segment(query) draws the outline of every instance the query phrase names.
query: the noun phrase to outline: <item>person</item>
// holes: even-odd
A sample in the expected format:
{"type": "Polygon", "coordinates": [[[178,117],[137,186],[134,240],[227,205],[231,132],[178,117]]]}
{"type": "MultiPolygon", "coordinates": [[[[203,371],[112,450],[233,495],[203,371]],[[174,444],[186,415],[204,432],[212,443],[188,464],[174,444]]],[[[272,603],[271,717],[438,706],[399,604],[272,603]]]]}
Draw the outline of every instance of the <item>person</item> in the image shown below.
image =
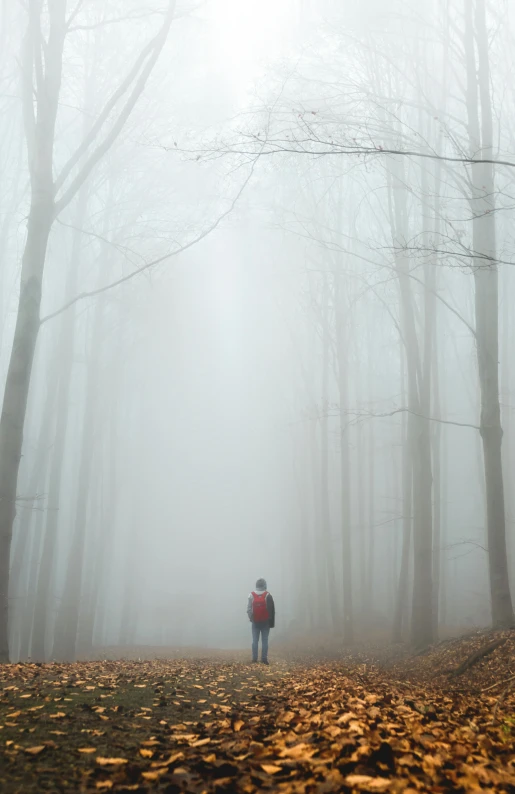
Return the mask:
{"type": "Polygon", "coordinates": [[[268,646],[269,632],[275,625],[275,604],[272,596],[267,590],[267,584],[265,578],[259,578],[256,582],[256,589],[249,594],[247,606],[247,614],[252,624],[252,660],[254,663],[258,662],[258,653],[259,639],[261,634],[261,662],[266,665],[269,665],[268,656],[268,646]]]}

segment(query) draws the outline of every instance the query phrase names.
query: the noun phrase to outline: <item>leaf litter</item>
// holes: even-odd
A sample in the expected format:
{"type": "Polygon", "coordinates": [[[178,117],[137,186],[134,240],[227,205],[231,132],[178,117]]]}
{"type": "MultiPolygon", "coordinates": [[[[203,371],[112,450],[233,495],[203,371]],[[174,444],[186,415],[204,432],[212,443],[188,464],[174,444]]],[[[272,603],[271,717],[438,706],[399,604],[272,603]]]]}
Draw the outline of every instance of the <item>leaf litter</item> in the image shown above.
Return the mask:
{"type": "Polygon", "coordinates": [[[297,794],[316,792],[515,792],[515,696],[509,680],[515,681],[515,632],[502,632],[492,637],[478,633],[464,639],[443,643],[418,657],[397,651],[390,656],[367,649],[336,653],[326,659],[295,652],[267,668],[215,658],[177,660],[80,662],[73,664],[15,664],[0,666],[0,791],[5,792],[79,791],[216,793],[273,791],[297,794]],[[483,654],[488,642],[496,647],[483,654]]]}

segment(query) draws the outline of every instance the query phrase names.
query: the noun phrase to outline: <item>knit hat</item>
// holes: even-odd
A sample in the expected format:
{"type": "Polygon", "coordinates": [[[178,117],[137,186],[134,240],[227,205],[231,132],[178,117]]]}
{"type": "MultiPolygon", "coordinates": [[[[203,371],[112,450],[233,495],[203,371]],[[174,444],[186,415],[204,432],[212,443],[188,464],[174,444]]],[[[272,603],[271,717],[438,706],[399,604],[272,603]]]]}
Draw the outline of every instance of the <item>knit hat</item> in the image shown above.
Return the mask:
{"type": "Polygon", "coordinates": [[[256,582],[256,589],[259,590],[266,590],[267,588],[267,584],[265,579],[263,578],[259,578],[256,582]]]}

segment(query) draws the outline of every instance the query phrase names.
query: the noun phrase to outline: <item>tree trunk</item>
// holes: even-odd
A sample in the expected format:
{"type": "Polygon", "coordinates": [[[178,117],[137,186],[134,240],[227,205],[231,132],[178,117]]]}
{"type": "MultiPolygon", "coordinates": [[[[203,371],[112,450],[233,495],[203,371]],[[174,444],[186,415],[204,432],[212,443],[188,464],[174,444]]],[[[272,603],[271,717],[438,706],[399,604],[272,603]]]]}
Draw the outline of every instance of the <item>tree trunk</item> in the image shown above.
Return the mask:
{"type": "Polygon", "coordinates": [[[322,533],[322,538],[329,595],[329,608],[333,630],[338,631],[339,614],[336,590],[335,572],[332,551],[330,509],[329,480],[328,416],[329,404],[329,366],[330,344],[328,325],[329,321],[329,275],[323,274],[323,297],[322,301],[323,323],[322,378],[322,416],[320,422],[321,437],[320,490],[322,533]]]}
{"type": "Polygon", "coordinates": [[[374,607],[375,562],[375,522],[376,518],[375,501],[375,428],[373,420],[368,427],[368,500],[369,504],[368,517],[368,538],[367,561],[367,618],[372,618],[374,607]]]}
{"type": "Polygon", "coordinates": [[[21,627],[20,644],[20,649],[19,653],[21,661],[25,661],[31,658],[31,641],[33,629],[33,623],[36,595],[35,584],[37,580],[37,572],[41,554],[42,539],[43,531],[43,512],[41,511],[35,515],[33,522],[34,525],[29,566],[28,586],[26,595],[23,622],[21,627]]]}
{"type": "MultiPolygon", "coordinates": [[[[310,464],[310,472],[312,484],[312,500],[313,506],[312,513],[315,571],[317,600],[316,605],[316,612],[319,626],[323,626],[326,622],[329,607],[328,596],[328,586],[325,571],[324,546],[320,533],[322,514],[320,497],[319,474],[319,464],[320,458],[317,440],[317,420],[311,416],[308,421],[308,452],[310,464]]],[[[316,413],[316,405],[311,405],[312,411],[316,413]]]]}
{"type": "MultiPolygon", "coordinates": [[[[102,531],[97,535],[93,552],[95,564],[93,580],[90,585],[90,595],[89,612],[81,619],[79,629],[79,645],[81,654],[86,655],[92,651],[94,643],[95,628],[97,635],[102,635],[102,627],[105,610],[102,600],[106,601],[109,579],[107,566],[112,558],[116,522],[119,500],[116,447],[117,433],[116,435],[117,422],[121,421],[118,415],[118,405],[114,394],[106,423],[109,429],[106,433],[108,450],[107,451],[107,485],[104,490],[108,493],[107,509],[102,502],[102,510],[99,523],[102,531]]],[[[102,482],[105,483],[106,478],[101,474],[102,482]]]]}
{"type": "MultiPolygon", "coordinates": [[[[420,394],[420,411],[426,419],[422,419],[425,438],[424,461],[428,469],[427,480],[424,484],[424,501],[429,503],[429,514],[426,519],[427,523],[427,541],[431,543],[431,565],[427,566],[432,580],[430,585],[432,597],[431,609],[432,621],[432,642],[437,641],[438,613],[439,564],[440,527],[439,519],[440,497],[440,480],[435,482],[433,476],[433,467],[439,469],[440,426],[438,422],[432,428],[429,417],[433,415],[432,396],[433,392],[432,375],[436,377],[434,389],[435,399],[438,395],[437,362],[435,355],[436,317],[436,270],[437,264],[432,256],[424,261],[424,322],[423,345],[423,367],[420,394]]],[[[439,208],[438,197],[440,189],[440,170],[437,164],[434,187],[434,193],[436,197],[435,208],[430,208],[428,199],[429,191],[427,168],[423,167],[421,180],[422,198],[421,206],[424,248],[430,249],[430,233],[433,229],[429,218],[436,215],[438,225],[439,208]]],[[[435,400],[435,414],[437,419],[439,407],[435,400]]]]}
{"type": "MultiPolygon", "coordinates": [[[[129,90],[127,99],[107,134],[93,151],[89,149],[89,157],[56,203],[53,169],[55,131],[61,86],[64,43],[67,31],[66,0],[53,0],[45,4],[33,2],[26,4],[29,19],[24,50],[23,79],[23,107],[31,185],[31,196],[26,243],[22,261],[19,304],[0,420],[0,662],[9,660],[8,629],[9,561],[13,526],[16,510],[16,491],[30,378],[39,328],[42,280],[49,236],[53,220],[70,202],[88,178],[91,171],[116,140],[132,111],[164,46],[173,17],[176,1],[170,0],[161,28],[149,44],[144,47],[134,67],[120,87],[125,91],[129,90]],[[44,28],[48,31],[44,37],[42,32],[44,28]],[[47,16],[42,17],[44,7],[47,16]]],[[[57,184],[62,187],[81,159],[97,138],[105,119],[100,115],[89,136],[76,150],[58,177],[57,184]]],[[[116,94],[111,97],[111,108],[116,104],[116,94]]]]}
{"type": "Polygon", "coordinates": [[[439,602],[440,606],[439,611],[441,626],[445,629],[448,625],[448,576],[449,568],[447,547],[448,539],[448,487],[449,483],[448,474],[448,451],[447,434],[444,434],[442,439],[441,462],[441,541],[440,564],[440,593],[439,602]]]}
{"type": "MultiPolygon", "coordinates": [[[[23,434],[32,367],[39,329],[42,279],[49,237],[54,214],[53,149],[56,120],[61,81],[63,48],[65,33],[65,1],[57,0],[52,6],[50,28],[46,45],[46,66],[44,84],[40,89],[44,94],[38,96],[38,117],[28,122],[33,113],[32,81],[24,97],[25,114],[29,144],[29,161],[31,181],[31,200],[27,228],[27,236],[22,261],[19,304],[0,420],[0,662],[9,660],[8,633],[8,604],[10,549],[16,509],[17,482],[23,442],[23,434]]],[[[25,68],[32,74],[35,43],[33,39],[34,29],[32,14],[39,12],[30,6],[25,68]]]]}
{"type": "Polygon", "coordinates": [[[351,643],[353,639],[352,568],[351,523],[350,454],[349,443],[349,434],[346,428],[347,418],[346,411],[348,404],[348,354],[345,324],[346,320],[343,302],[342,276],[336,275],[334,286],[335,314],[339,401],[340,429],[340,487],[342,535],[342,565],[343,587],[343,639],[345,643],[351,643]]]}
{"type": "Polygon", "coordinates": [[[59,523],[60,489],[64,454],[68,422],[69,396],[71,376],[75,315],[72,309],[63,319],[60,349],[62,353],[59,376],[56,415],[56,424],[49,479],[46,521],[42,544],[41,557],[37,576],[35,609],[31,656],[34,661],[42,662],[47,660],[50,643],[50,614],[52,607],[52,585],[57,545],[57,534],[59,523]]]}
{"type": "MultiPolygon", "coordinates": [[[[393,641],[399,643],[403,638],[403,629],[405,621],[408,602],[409,588],[409,570],[411,546],[412,524],[412,461],[410,437],[411,433],[409,426],[412,417],[403,413],[402,428],[402,501],[402,537],[401,560],[393,623],[393,641]]],[[[401,375],[401,395],[405,395],[406,391],[403,364],[401,375]]],[[[404,354],[403,349],[400,356],[404,354]]],[[[405,360],[402,356],[401,361],[405,360]]]]}
{"type": "MultiPolygon", "coordinates": [[[[299,471],[295,459],[293,465],[293,474],[297,494],[299,514],[298,523],[300,530],[299,536],[300,544],[297,540],[295,533],[288,540],[293,546],[297,543],[298,548],[294,566],[294,574],[293,591],[295,595],[295,602],[298,606],[294,616],[300,623],[304,631],[314,626],[312,580],[310,566],[310,550],[308,516],[308,511],[306,501],[306,494],[305,479],[299,471]]],[[[305,456],[299,455],[301,461],[305,456]]]]}
{"type": "MultiPolygon", "coordinates": [[[[481,400],[480,427],[484,459],[489,567],[492,620],[494,627],[513,626],[514,619],[509,580],[506,545],[505,506],[502,461],[502,432],[499,393],[498,268],[496,258],[495,183],[494,166],[490,163],[485,163],[472,169],[473,190],[471,201],[473,216],[473,233],[476,334],[477,353],[481,400]]],[[[470,150],[478,153],[481,158],[489,159],[493,158],[493,128],[490,89],[490,74],[485,4],[484,0],[476,0],[476,12],[474,20],[472,4],[465,0],[465,35],[464,39],[467,75],[467,104],[470,150]],[[477,46],[477,66],[474,41],[477,46]],[[478,92],[481,100],[479,113],[478,92]]]]}
{"type": "Polygon", "coordinates": [[[78,494],[76,503],[74,529],[68,559],[64,586],[55,631],[53,654],[55,659],[67,661],[75,661],[76,657],[78,630],[84,567],[84,553],[89,513],[92,499],[90,486],[96,433],[98,386],[100,370],[99,354],[104,333],[104,312],[105,296],[100,296],[95,309],[85,400],[85,408],[78,478],[78,494]]]}
{"type": "Polygon", "coordinates": [[[401,326],[406,355],[408,390],[408,407],[410,414],[409,431],[413,470],[413,548],[414,552],[412,609],[411,618],[411,643],[416,648],[428,647],[433,640],[432,599],[432,472],[429,421],[423,417],[427,415],[429,379],[427,367],[422,371],[409,273],[410,264],[401,247],[409,237],[405,183],[404,164],[395,160],[395,173],[390,189],[390,214],[395,250],[395,261],[398,278],[401,306],[401,326]]]}
{"type": "MultiPolygon", "coordinates": [[[[361,618],[366,614],[366,588],[367,584],[366,575],[366,535],[365,512],[365,495],[364,442],[363,427],[362,423],[358,423],[356,430],[356,465],[354,471],[354,480],[356,493],[357,511],[357,525],[359,556],[359,574],[358,578],[360,585],[360,608],[361,618]]],[[[358,370],[355,376],[356,388],[356,404],[362,404],[362,375],[358,356],[358,370]]]]}
{"type": "Polygon", "coordinates": [[[51,223],[52,200],[51,192],[41,192],[38,196],[34,196],[29,216],[27,238],[22,267],[19,307],[6,383],[0,423],[0,663],[9,661],[8,633],[9,591],[9,574],[12,532],[16,511],[17,481],[23,441],[23,432],[31,374],[39,327],[42,276],[51,223]]]}
{"type": "MultiPolygon", "coordinates": [[[[502,404],[508,408],[502,411],[501,419],[504,431],[503,438],[503,470],[509,481],[512,479],[514,462],[513,449],[513,425],[511,413],[512,386],[511,365],[512,348],[511,343],[513,331],[512,310],[511,302],[508,298],[512,289],[511,267],[504,266],[504,277],[501,291],[505,298],[503,302],[502,310],[502,379],[501,384],[502,404]]],[[[514,498],[513,492],[509,487],[505,494],[505,510],[507,529],[506,535],[508,568],[510,579],[510,589],[513,589],[514,579],[514,527],[515,523],[514,498]]]]}
{"type": "MultiPolygon", "coordinates": [[[[49,627],[50,619],[53,574],[56,556],[61,498],[61,483],[68,426],[70,387],[72,380],[76,317],[75,308],[71,307],[60,320],[60,331],[57,350],[58,368],[55,378],[57,383],[56,418],[55,434],[52,452],[48,491],[47,516],[36,588],[37,595],[35,609],[32,645],[32,658],[36,661],[45,661],[51,644],[49,627]]],[[[83,226],[87,208],[87,191],[82,187],[78,200],[70,263],[65,292],[67,296],[72,296],[76,293],[77,275],[81,259],[82,242],[80,230],[83,226]]]]}

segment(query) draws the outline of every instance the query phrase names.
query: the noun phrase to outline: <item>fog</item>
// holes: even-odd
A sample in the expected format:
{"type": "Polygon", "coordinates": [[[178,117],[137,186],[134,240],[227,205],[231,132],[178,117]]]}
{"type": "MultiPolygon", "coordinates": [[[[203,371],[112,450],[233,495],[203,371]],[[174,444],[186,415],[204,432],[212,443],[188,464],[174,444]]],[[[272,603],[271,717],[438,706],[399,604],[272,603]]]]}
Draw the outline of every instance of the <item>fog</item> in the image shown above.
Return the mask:
{"type": "Polygon", "coordinates": [[[258,6],[233,0],[50,0],[26,4],[2,0],[0,18],[0,374],[4,396],[0,428],[0,659],[71,660],[131,647],[246,648],[251,641],[245,602],[258,577],[265,577],[278,610],[273,642],[408,642],[418,649],[463,629],[513,623],[515,428],[513,422],[513,201],[515,96],[512,87],[515,17],[508,0],[378,0],[263,0],[258,6]]]}

